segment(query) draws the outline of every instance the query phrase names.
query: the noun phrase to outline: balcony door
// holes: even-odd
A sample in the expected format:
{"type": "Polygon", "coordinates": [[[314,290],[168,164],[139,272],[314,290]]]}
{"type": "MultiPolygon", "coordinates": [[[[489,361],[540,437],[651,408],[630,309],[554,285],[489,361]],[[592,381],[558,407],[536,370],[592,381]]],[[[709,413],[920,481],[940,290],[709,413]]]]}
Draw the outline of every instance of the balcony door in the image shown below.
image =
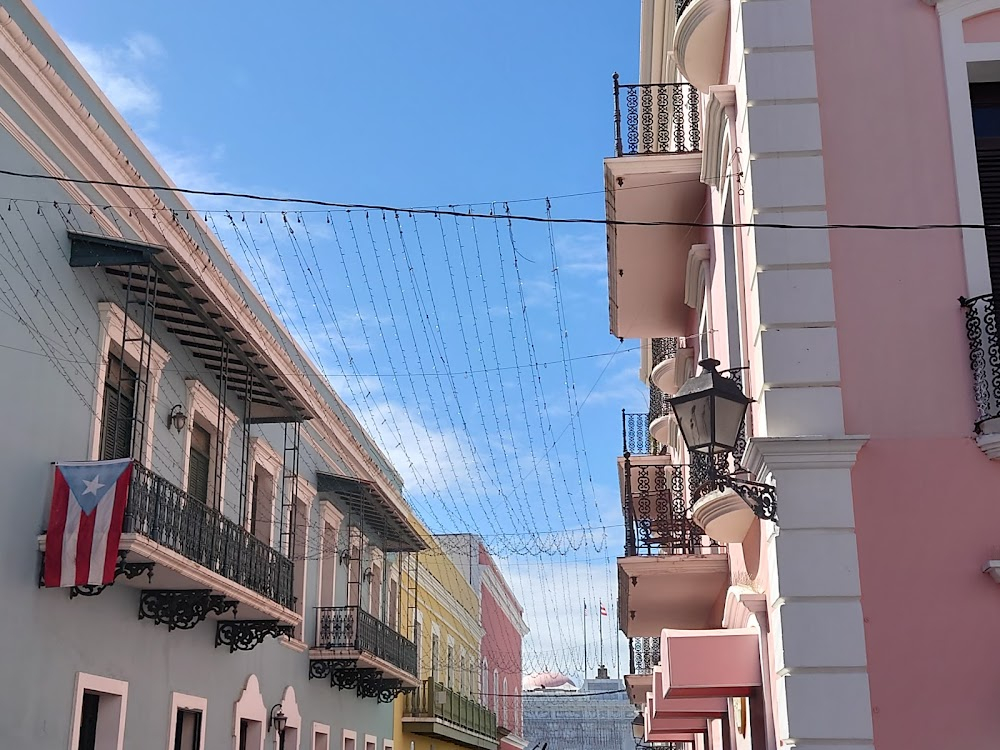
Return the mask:
{"type": "Polygon", "coordinates": [[[132,437],[136,403],[136,391],[137,373],[115,355],[109,354],[104,387],[100,445],[100,459],[106,460],[130,457],[132,453],[132,437]]]}
{"type": "MultiPolygon", "coordinates": [[[[1000,224],[1000,82],[972,83],[970,87],[973,120],[984,224],[1000,224]]],[[[1000,293],[1000,229],[988,227],[985,231],[990,278],[994,294],[1000,293]]]]}
{"type": "Polygon", "coordinates": [[[209,487],[209,481],[211,474],[211,434],[203,427],[195,423],[192,427],[189,454],[189,467],[187,491],[193,498],[204,504],[208,505],[209,487]]]}

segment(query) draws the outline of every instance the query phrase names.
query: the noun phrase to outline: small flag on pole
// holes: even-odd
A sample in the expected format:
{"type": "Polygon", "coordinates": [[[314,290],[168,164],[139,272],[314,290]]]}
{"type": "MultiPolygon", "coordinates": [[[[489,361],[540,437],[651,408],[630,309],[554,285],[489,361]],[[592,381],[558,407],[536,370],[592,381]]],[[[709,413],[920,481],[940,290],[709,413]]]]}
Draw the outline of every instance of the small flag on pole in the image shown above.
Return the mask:
{"type": "Polygon", "coordinates": [[[603,602],[600,605],[600,615],[603,616],[608,616],[608,612],[603,602]]]}
{"type": "Polygon", "coordinates": [[[113,582],[132,469],[132,458],[118,460],[64,463],[56,464],[53,495],[47,531],[44,565],[44,582],[46,587],[64,587],[108,584],[113,582]]]}

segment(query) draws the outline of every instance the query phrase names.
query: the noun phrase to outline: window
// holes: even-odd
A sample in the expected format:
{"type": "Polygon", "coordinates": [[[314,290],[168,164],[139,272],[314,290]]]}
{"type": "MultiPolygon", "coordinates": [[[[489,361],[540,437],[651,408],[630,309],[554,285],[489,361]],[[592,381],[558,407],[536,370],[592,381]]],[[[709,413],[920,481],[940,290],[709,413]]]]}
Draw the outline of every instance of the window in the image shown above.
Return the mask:
{"type": "Polygon", "coordinates": [[[372,573],[371,581],[370,608],[371,613],[381,620],[385,617],[382,612],[381,601],[382,571],[380,566],[373,564],[371,569],[372,573]]]}
{"type": "Polygon", "coordinates": [[[171,698],[169,735],[171,739],[170,750],[203,750],[204,742],[204,716],[207,706],[206,699],[174,692],[171,698]]]}
{"type": "Polygon", "coordinates": [[[273,502],[275,490],[275,484],[273,475],[257,463],[254,469],[251,487],[250,533],[265,544],[271,544],[271,529],[273,513],[273,502]]]}
{"type": "Polygon", "coordinates": [[[454,688],[454,646],[450,642],[447,647],[447,657],[446,670],[447,688],[454,688]]]}
{"type": "Polygon", "coordinates": [[[132,453],[133,426],[135,417],[136,383],[137,379],[136,372],[123,362],[121,358],[113,354],[109,354],[105,377],[100,442],[100,459],[105,460],[130,457],[132,453]]]}
{"type": "Polygon", "coordinates": [[[394,630],[398,630],[397,615],[399,606],[398,599],[398,581],[393,577],[389,582],[388,599],[386,604],[387,618],[388,625],[394,630]]]}
{"type": "Polygon", "coordinates": [[[173,750],[201,750],[201,730],[202,716],[201,712],[185,709],[178,709],[176,713],[173,750]]]}
{"type": "Polygon", "coordinates": [[[431,674],[432,680],[436,683],[440,683],[439,666],[439,659],[440,637],[438,633],[432,633],[431,654],[431,674]]]}
{"type": "Polygon", "coordinates": [[[502,690],[502,726],[509,729],[508,716],[508,683],[506,677],[503,679],[502,690]]]}
{"type": "Polygon", "coordinates": [[[342,750],[356,750],[357,734],[350,730],[343,730],[342,750]]]}
{"type": "Polygon", "coordinates": [[[499,675],[498,670],[494,669],[493,678],[493,687],[492,692],[493,696],[492,703],[494,713],[499,713],[499,675]]]}
{"type": "Polygon", "coordinates": [[[489,704],[488,696],[489,690],[489,676],[488,661],[483,659],[481,670],[480,701],[483,706],[488,706],[489,704]]]}
{"type": "Polygon", "coordinates": [[[413,641],[416,646],[418,672],[418,676],[421,676],[427,672],[422,664],[423,649],[422,646],[422,613],[416,611],[415,615],[413,635],[413,641]]]}
{"type": "Polygon", "coordinates": [[[126,682],[78,672],[76,683],[71,730],[71,749],[76,750],[123,750],[124,731],[128,686],[126,682]]]}
{"type": "MultiPolygon", "coordinates": [[[[970,83],[970,91],[977,162],[980,180],[980,186],[984,223],[988,225],[1000,223],[1000,83],[970,83]]],[[[990,280],[994,291],[1000,291],[1000,229],[988,226],[985,231],[990,280]]]]}
{"type": "Polygon", "coordinates": [[[263,750],[265,736],[264,725],[267,718],[267,709],[264,702],[257,677],[252,674],[247,678],[246,685],[234,707],[234,723],[232,727],[232,734],[237,740],[236,746],[237,750],[263,750]]]}
{"type": "Polygon", "coordinates": [[[324,521],[323,528],[321,558],[321,579],[320,606],[330,607],[334,605],[336,573],[337,567],[337,528],[324,521]]]}
{"type": "MultiPolygon", "coordinates": [[[[308,507],[296,495],[293,499],[290,523],[291,535],[289,542],[289,553],[293,561],[294,588],[296,597],[295,611],[299,614],[304,616],[305,610],[307,541],[308,519],[308,507]]],[[[303,636],[301,623],[296,628],[294,637],[301,640],[303,636]]]]}
{"type": "Polygon", "coordinates": [[[464,652],[460,655],[459,668],[459,683],[458,688],[461,693],[465,695],[466,689],[466,661],[464,652]]]}
{"type": "Polygon", "coordinates": [[[348,606],[359,606],[361,598],[360,594],[361,580],[360,582],[361,562],[360,558],[361,554],[360,547],[352,543],[349,554],[348,579],[348,606]]]}
{"type": "Polygon", "coordinates": [[[329,725],[313,722],[312,726],[313,734],[313,742],[311,750],[330,750],[330,729],[329,725]]]}
{"type": "Polygon", "coordinates": [[[211,436],[208,430],[195,423],[192,427],[189,454],[189,463],[187,493],[203,504],[208,504],[209,488],[209,478],[211,474],[211,436]]]}

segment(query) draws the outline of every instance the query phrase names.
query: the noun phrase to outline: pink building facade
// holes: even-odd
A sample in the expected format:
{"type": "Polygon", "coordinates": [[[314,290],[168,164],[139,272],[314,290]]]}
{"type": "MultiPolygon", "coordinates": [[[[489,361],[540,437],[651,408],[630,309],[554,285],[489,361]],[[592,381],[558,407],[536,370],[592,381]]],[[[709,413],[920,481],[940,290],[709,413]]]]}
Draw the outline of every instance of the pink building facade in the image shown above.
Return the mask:
{"type": "Polygon", "coordinates": [[[468,579],[480,597],[481,624],[485,633],[481,642],[481,701],[496,714],[501,750],[521,750],[525,748],[521,694],[523,677],[522,656],[522,641],[528,630],[523,619],[523,609],[480,538],[472,534],[441,535],[442,545],[458,568],[468,579]]]}
{"type": "Polygon", "coordinates": [[[1000,232],[974,226],[1000,222],[997,157],[1000,153],[1000,3],[996,0],[643,0],[639,84],[616,83],[619,142],[605,166],[609,219],[661,225],[621,224],[608,229],[611,332],[645,344],[641,378],[651,385],[649,413],[625,416],[619,472],[627,531],[625,554],[619,559],[621,628],[632,641],[631,697],[642,710],[647,739],[715,748],[828,748],[989,747],[1000,733],[1000,714],[991,709],[997,683],[989,652],[1000,603],[1000,510],[991,491],[1000,481],[1000,344],[993,293],[1000,283],[1000,232]],[[735,492],[705,492],[706,466],[688,454],[667,401],[711,357],[753,399],[742,440],[726,470],[776,487],[777,521],[760,519],[735,492]],[[972,228],[891,229],[932,224],[972,228]]]}

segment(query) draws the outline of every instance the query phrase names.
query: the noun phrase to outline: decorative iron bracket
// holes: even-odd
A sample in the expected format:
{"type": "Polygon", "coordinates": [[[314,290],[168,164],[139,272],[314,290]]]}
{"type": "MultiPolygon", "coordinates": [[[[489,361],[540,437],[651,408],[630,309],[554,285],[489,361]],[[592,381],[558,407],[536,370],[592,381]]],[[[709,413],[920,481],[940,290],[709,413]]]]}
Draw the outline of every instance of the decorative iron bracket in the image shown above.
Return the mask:
{"type": "Polygon", "coordinates": [[[731,489],[744,500],[758,518],[772,521],[777,523],[776,489],[773,485],[745,480],[740,480],[726,474],[715,473],[709,481],[709,486],[715,490],[731,489]]]}
{"type": "MultiPolygon", "coordinates": [[[[126,563],[127,551],[119,551],[113,578],[116,580],[123,575],[130,580],[135,578],[142,574],[146,574],[151,583],[155,562],[126,563]]],[[[70,589],[70,599],[79,596],[95,596],[101,593],[114,582],[110,583],[97,585],[85,585],[75,586],[70,589]]]]}
{"type": "Polygon", "coordinates": [[[324,679],[329,677],[331,686],[340,690],[354,689],[360,698],[376,698],[379,703],[390,703],[401,694],[412,692],[417,688],[403,685],[402,681],[394,678],[386,678],[381,670],[359,667],[355,660],[322,659],[310,659],[309,679],[324,679]]]}
{"type": "Polygon", "coordinates": [[[415,687],[404,686],[400,680],[394,679],[384,679],[381,680],[380,690],[377,699],[378,703],[392,703],[400,694],[409,694],[415,691],[415,687]]]}
{"type": "Polygon", "coordinates": [[[213,612],[219,616],[228,612],[236,612],[238,604],[236,600],[228,600],[222,595],[211,594],[211,590],[193,589],[195,590],[143,590],[140,596],[138,619],[151,618],[155,624],[166,624],[169,630],[178,629],[190,629],[207,618],[208,614],[213,612]]]}
{"type": "Polygon", "coordinates": [[[251,650],[261,643],[269,636],[276,638],[283,636],[291,637],[295,626],[288,624],[282,624],[277,620],[218,620],[217,625],[215,646],[225,645],[229,646],[230,653],[240,650],[245,651],[251,650]]]}

